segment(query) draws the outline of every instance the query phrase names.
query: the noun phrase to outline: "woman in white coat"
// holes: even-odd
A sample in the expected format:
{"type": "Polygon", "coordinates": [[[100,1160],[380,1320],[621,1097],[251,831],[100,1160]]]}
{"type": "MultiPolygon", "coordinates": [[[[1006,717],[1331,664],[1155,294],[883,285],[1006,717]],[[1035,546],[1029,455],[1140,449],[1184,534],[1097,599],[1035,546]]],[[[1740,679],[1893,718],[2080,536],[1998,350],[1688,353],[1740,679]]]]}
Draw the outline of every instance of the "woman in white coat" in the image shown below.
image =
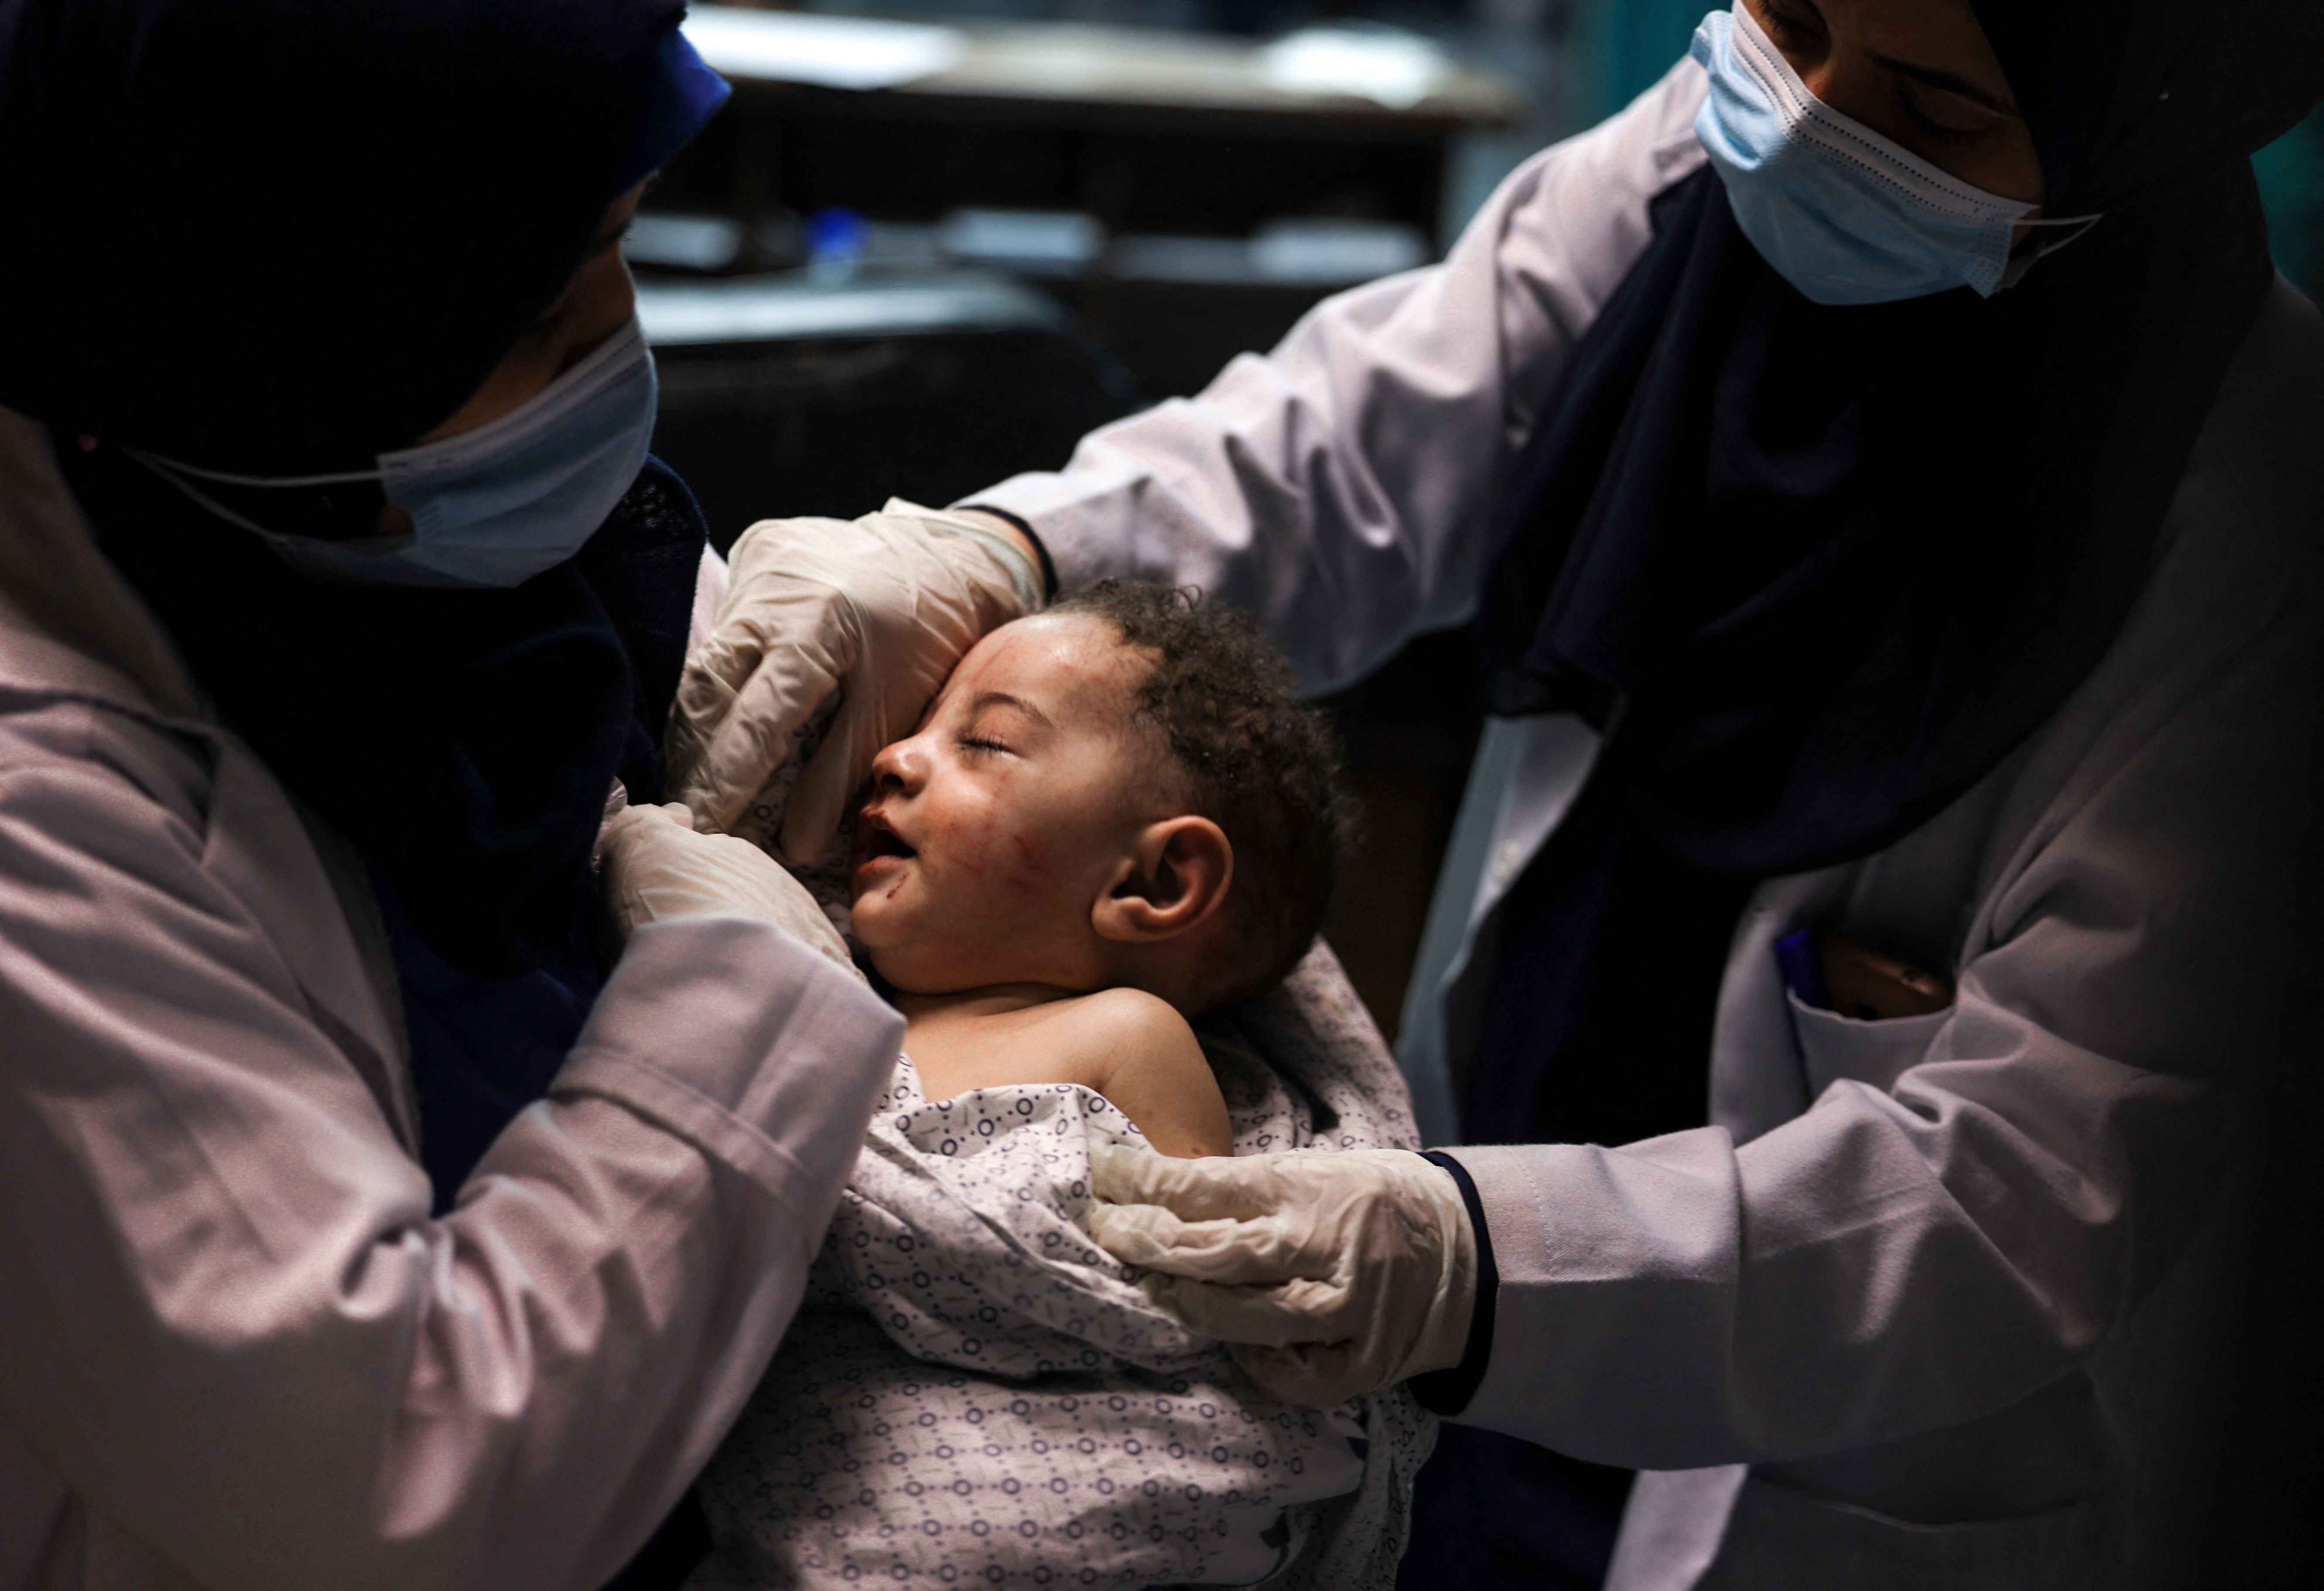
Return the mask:
{"type": "Polygon", "coordinates": [[[675,1586],[689,1567],[680,1498],[774,1352],[901,1034],[810,902],[775,866],[681,900],[691,859],[731,848],[644,808],[610,826],[605,862],[625,897],[671,915],[608,955],[596,942],[592,851],[616,775],[642,797],[685,644],[704,532],[681,488],[644,459],[655,390],[618,244],[641,180],[699,127],[725,90],[678,40],[678,0],[348,5],[307,0],[23,0],[0,14],[0,1586],[32,1588],[540,1587],[675,1586]]]}
{"type": "MultiPolygon", "coordinates": [[[[2144,1501],[2169,1485],[2185,1389],[2219,1350],[2188,1345],[2189,1236],[2234,1201],[2232,1128],[2283,1059],[2308,947],[2298,928],[2319,658],[2324,329],[2269,267],[2246,157],[2324,90],[2324,19],[2304,4],[1745,0],[1706,21],[1692,58],[1622,115],[1520,169],[1439,265],[1341,295],[1204,392],[1094,433],[1062,473],[1017,477],[966,505],[1033,535],[1065,581],[1127,572],[1200,584],[1257,612],[1320,686],[1356,676],[1414,633],[1478,616],[1492,721],[1440,896],[1402,1053],[1445,1152],[1434,1173],[1396,1157],[1114,1164],[1102,1235],[1268,1383],[1320,1402],[1414,1374],[1452,1418],[1596,1463],[1637,1468],[1610,1571],[1618,1586],[2123,1585],[2172,1573],[2144,1501]]],[[[843,713],[786,819],[786,845],[812,855],[883,730],[906,723],[948,659],[911,628],[971,588],[874,572],[872,550],[918,533],[877,517],[851,532],[770,522],[744,541],[717,643],[682,687],[675,749],[696,813],[727,823],[836,679],[843,713]],[[811,533],[825,573],[787,575],[811,533]]],[[[1415,1584],[1491,1584],[1450,1560],[1410,1563],[1415,1584]]],[[[1520,1560],[1509,1583],[1569,1584],[1520,1560]]]]}

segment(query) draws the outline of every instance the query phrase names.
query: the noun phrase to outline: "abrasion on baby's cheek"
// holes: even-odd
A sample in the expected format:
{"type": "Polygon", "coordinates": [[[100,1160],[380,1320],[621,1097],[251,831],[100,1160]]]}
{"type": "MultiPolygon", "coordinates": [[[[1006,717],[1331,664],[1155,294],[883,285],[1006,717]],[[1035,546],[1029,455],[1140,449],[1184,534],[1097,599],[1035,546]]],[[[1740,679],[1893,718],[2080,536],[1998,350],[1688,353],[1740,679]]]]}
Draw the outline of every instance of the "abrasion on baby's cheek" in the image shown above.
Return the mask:
{"type": "Polygon", "coordinates": [[[858,832],[872,837],[856,852],[855,933],[885,979],[907,992],[940,993],[1001,983],[1041,982],[1069,989],[1098,987],[1104,952],[1090,922],[1093,905],[1107,889],[1155,800],[1150,759],[1132,726],[1135,688],[1147,660],[1102,623],[1084,616],[1046,616],[1003,627],[970,651],[914,736],[884,750],[876,762],[858,832]]]}
{"type": "Polygon", "coordinates": [[[1027,875],[1036,878],[1051,871],[1030,836],[1017,834],[1010,837],[1017,851],[1020,867],[1027,875]]]}

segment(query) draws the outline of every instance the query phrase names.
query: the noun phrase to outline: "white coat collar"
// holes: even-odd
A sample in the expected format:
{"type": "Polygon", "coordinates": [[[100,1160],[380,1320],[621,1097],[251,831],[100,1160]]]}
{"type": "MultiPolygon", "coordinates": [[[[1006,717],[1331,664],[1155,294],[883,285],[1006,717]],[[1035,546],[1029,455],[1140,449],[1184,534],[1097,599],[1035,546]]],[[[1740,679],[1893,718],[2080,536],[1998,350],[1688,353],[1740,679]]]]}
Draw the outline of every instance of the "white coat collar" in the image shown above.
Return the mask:
{"type": "Polygon", "coordinates": [[[0,685],[29,694],[90,699],[180,727],[215,731],[215,721],[171,641],[144,604],[97,548],[90,527],[61,476],[43,428],[19,415],[0,408],[0,685]]]}

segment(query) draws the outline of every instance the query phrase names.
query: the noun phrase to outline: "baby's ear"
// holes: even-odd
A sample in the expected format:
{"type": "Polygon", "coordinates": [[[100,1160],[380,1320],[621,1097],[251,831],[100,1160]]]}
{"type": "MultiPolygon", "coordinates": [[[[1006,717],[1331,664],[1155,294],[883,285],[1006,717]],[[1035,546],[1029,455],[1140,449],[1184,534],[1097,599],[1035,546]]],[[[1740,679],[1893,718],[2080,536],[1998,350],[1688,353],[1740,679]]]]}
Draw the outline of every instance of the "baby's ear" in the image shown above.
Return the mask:
{"type": "Polygon", "coordinates": [[[1187,815],[1157,822],[1141,831],[1092,908],[1093,924],[1101,938],[1125,943],[1151,943],[1177,937],[1210,920],[1224,905],[1233,872],[1233,848],[1219,824],[1203,816],[1187,815]]]}

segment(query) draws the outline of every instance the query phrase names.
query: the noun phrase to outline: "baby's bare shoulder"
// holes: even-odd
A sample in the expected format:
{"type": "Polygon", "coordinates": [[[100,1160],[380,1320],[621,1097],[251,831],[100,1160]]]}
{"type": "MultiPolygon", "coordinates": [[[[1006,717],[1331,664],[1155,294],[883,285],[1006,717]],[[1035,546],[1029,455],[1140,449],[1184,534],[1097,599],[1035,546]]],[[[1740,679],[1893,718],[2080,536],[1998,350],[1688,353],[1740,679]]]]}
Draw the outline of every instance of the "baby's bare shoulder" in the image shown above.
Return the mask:
{"type": "Polygon", "coordinates": [[[1058,1039],[1089,1062],[1207,1064],[1196,1036],[1185,1018],[1167,1002],[1141,989],[1123,988],[1102,990],[1062,1003],[1054,1016],[1058,1039]]]}
{"type": "Polygon", "coordinates": [[[1062,1014],[1073,1027],[1065,1045],[1077,1054],[1076,1070],[1143,1132],[1151,1145],[1162,1154],[1178,1156],[1222,1155],[1233,1153],[1231,1125],[1222,1095],[1194,1033],[1185,1018],[1165,1000],[1126,988],[1080,998],[1074,1011],[1062,1014]]]}

